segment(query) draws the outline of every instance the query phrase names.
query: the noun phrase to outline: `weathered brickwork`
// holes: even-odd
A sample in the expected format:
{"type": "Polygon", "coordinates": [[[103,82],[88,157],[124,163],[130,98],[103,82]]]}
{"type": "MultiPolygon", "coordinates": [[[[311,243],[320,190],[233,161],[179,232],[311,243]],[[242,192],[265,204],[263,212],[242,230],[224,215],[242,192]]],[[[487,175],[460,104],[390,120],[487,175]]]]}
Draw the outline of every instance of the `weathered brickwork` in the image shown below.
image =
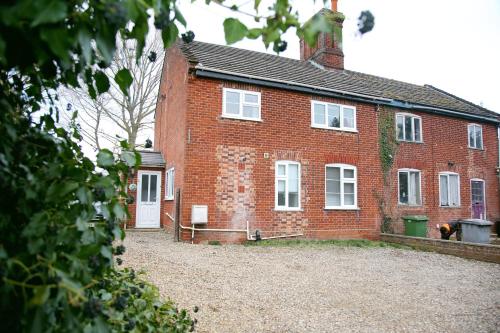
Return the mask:
{"type": "MultiPolygon", "coordinates": [[[[156,114],[155,135],[155,149],[162,152],[168,168],[175,167],[175,188],[181,190],[181,224],[190,227],[191,205],[208,205],[208,228],[221,229],[245,229],[248,220],[252,233],[259,228],[264,236],[272,236],[301,233],[310,238],[378,238],[382,219],[379,197],[384,188],[380,155],[378,122],[381,114],[377,105],[251,85],[198,77],[188,71],[189,65],[177,49],[173,47],[167,56],[156,114]],[[357,210],[325,210],[325,165],[333,163],[349,164],[357,168],[357,210]],[[275,162],[282,160],[300,162],[300,210],[283,212],[275,209],[275,162]],[[357,133],[315,128],[311,127],[311,104],[313,100],[343,104],[356,107],[357,133]],[[261,121],[229,119],[222,117],[223,87],[261,92],[261,121]]],[[[429,215],[429,237],[439,237],[435,225],[454,218],[471,216],[470,179],[476,178],[484,179],[486,186],[486,218],[493,220],[500,217],[498,176],[495,169],[498,162],[498,147],[497,130],[494,124],[482,123],[484,150],[468,149],[467,130],[468,120],[421,112],[409,112],[421,117],[423,143],[399,143],[390,175],[390,204],[395,232],[403,232],[402,215],[429,215]],[[401,167],[421,170],[422,205],[417,207],[398,205],[398,171],[401,167]],[[439,172],[452,171],[460,175],[460,208],[439,208],[439,172]]],[[[242,241],[247,236],[241,233],[195,232],[195,242],[213,239],[224,241],[242,241]]],[[[161,225],[171,228],[172,223],[165,213],[174,216],[175,201],[162,201],[161,225]]],[[[183,240],[191,240],[191,232],[187,230],[180,233],[183,240]]],[[[391,112],[408,112],[391,108],[391,112]]]]}

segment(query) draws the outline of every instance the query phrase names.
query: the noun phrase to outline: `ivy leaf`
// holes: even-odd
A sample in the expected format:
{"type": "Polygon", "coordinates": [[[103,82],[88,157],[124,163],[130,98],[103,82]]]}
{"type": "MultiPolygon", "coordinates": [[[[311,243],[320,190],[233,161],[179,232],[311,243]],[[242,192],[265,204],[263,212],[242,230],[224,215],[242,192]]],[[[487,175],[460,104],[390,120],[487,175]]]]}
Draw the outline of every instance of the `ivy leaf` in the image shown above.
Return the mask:
{"type": "Polygon", "coordinates": [[[258,8],[261,2],[261,0],[254,0],[254,8],[256,12],[258,12],[258,8]]]}
{"type": "Polygon", "coordinates": [[[223,23],[226,42],[229,44],[233,44],[243,39],[248,33],[248,28],[238,20],[233,18],[227,18],[223,23]]]}
{"type": "Polygon", "coordinates": [[[97,165],[103,167],[108,167],[114,165],[114,157],[111,151],[107,150],[108,149],[104,149],[100,151],[99,152],[97,156],[97,165]]]}
{"type": "Polygon", "coordinates": [[[178,8],[176,8],[174,9],[175,13],[175,19],[185,27],[187,24],[187,23],[184,17],[180,11],[179,12],[178,8]]]}
{"type": "Polygon", "coordinates": [[[88,65],[91,61],[91,36],[89,32],[86,28],[80,28],[78,32],[77,38],[81,48],[83,56],[88,65]]]}
{"type": "Polygon", "coordinates": [[[97,89],[97,90],[100,94],[108,91],[110,86],[109,80],[106,74],[101,71],[97,71],[94,76],[95,82],[97,89]]]}
{"type": "Polygon", "coordinates": [[[41,11],[38,12],[35,17],[31,24],[31,28],[42,24],[59,22],[65,18],[67,14],[67,8],[66,1],[56,0],[42,0],[44,1],[37,0],[37,7],[41,8],[41,11]]]}
{"type": "Polygon", "coordinates": [[[119,86],[123,93],[127,96],[128,96],[128,89],[132,83],[133,81],[132,75],[130,74],[129,70],[124,68],[124,69],[119,70],[115,76],[114,80],[119,86]]]}
{"type": "Polygon", "coordinates": [[[250,39],[256,39],[261,36],[262,32],[262,29],[258,28],[253,28],[248,31],[247,37],[250,39]]]}

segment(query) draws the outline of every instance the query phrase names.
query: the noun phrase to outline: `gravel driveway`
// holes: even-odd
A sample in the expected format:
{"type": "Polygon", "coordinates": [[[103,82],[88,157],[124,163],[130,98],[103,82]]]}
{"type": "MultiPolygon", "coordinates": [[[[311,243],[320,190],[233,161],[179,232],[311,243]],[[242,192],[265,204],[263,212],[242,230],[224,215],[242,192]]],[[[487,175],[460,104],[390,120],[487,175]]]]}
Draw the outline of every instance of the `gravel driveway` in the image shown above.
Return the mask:
{"type": "Polygon", "coordinates": [[[500,265],[469,260],[439,254],[387,248],[353,248],[329,246],[298,248],[246,247],[237,245],[225,246],[195,245],[172,242],[171,237],[163,232],[128,232],[125,243],[124,265],[147,271],[147,278],[158,286],[163,297],[170,297],[182,307],[189,309],[199,305],[200,311],[193,315],[198,321],[196,332],[500,332],[500,265]]]}

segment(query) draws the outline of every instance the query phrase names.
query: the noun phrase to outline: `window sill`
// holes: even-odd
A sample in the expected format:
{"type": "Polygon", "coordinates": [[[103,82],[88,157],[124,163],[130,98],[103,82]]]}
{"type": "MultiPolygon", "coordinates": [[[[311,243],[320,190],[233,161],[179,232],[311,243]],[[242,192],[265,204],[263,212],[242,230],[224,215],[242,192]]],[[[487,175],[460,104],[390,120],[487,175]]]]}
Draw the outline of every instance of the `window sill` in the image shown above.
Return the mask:
{"type": "Polygon", "coordinates": [[[299,208],[274,208],[274,211],[277,212],[300,212],[304,211],[303,209],[299,208]]]}
{"type": "Polygon", "coordinates": [[[421,141],[414,141],[402,140],[396,139],[397,142],[402,143],[409,143],[422,144],[425,142],[421,141]]]}
{"type": "Polygon", "coordinates": [[[165,196],[164,201],[174,201],[174,197],[166,197],[165,196]]]}
{"type": "Polygon", "coordinates": [[[413,205],[401,203],[398,203],[398,207],[413,208],[423,208],[423,205],[413,205]]]}
{"type": "Polygon", "coordinates": [[[221,118],[237,120],[248,121],[258,122],[262,122],[264,121],[260,118],[248,118],[236,116],[222,114],[221,117],[221,118]]]}
{"type": "Polygon", "coordinates": [[[484,146],[483,148],[479,148],[473,147],[468,146],[468,148],[473,150],[480,151],[484,151],[484,146]]]}
{"type": "Polygon", "coordinates": [[[315,125],[311,125],[311,128],[321,129],[334,131],[341,132],[355,133],[359,133],[357,129],[341,128],[335,128],[323,126],[315,125]]]}
{"type": "Polygon", "coordinates": [[[441,206],[440,204],[439,208],[450,209],[460,209],[463,207],[459,206],[441,206]]]}
{"type": "Polygon", "coordinates": [[[358,211],[362,210],[358,207],[324,207],[324,210],[329,211],[329,210],[338,211],[358,211]]]}

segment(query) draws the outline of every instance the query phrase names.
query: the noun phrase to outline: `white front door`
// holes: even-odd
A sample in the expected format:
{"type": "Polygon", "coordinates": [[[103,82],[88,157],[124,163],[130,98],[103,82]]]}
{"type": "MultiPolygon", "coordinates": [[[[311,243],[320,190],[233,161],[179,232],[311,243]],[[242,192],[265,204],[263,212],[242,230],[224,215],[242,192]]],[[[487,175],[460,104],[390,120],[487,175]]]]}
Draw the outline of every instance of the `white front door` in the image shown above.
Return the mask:
{"type": "Polygon", "coordinates": [[[138,171],[138,178],[137,195],[136,226],[138,228],[160,228],[160,203],[161,181],[161,171],[138,171]]]}

